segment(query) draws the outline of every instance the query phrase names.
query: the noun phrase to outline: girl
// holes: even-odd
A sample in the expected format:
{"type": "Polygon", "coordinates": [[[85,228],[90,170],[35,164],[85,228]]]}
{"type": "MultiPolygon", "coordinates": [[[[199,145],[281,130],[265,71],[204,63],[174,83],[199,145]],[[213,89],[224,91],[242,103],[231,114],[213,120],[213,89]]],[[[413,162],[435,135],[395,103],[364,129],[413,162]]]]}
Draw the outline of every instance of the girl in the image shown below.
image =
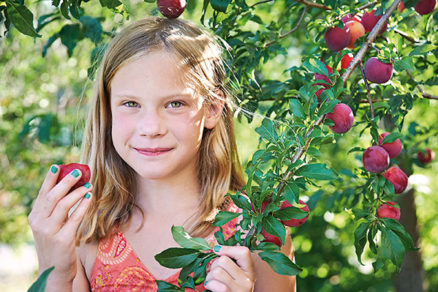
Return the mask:
{"type": "MultiPolygon", "coordinates": [[[[75,170],[57,184],[58,166],[52,166],[44,181],[29,218],[35,239],[39,262],[40,273],[51,266],[56,266],[48,279],[46,291],[157,291],[156,278],[177,284],[179,271],[162,267],[153,256],[168,248],[178,246],[171,236],[171,225],[182,226],[193,236],[206,238],[220,257],[209,267],[205,283],[198,285],[197,290],[226,291],[295,291],[295,277],[277,275],[265,262],[242,246],[218,246],[213,233],[219,230],[211,224],[218,210],[239,211],[232,201],[223,199],[227,192],[240,190],[244,184],[233,131],[231,102],[225,87],[225,75],[220,47],[211,34],[184,20],[157,18],[148,18],[132,24],[123,30],[107,48],[100,67],[83,143],[83,159],[92,169],[91,183],[66,193],[80,179],[81,171],[75,170]],[[69,217],[68,212],[79,200],[80,202],[69,217]]],[[[289,233],[281,252],[293,258],[289,233]]],[[[235,229],[235,220],[224,226],[225,235],[230,236],[235,229]]]]}

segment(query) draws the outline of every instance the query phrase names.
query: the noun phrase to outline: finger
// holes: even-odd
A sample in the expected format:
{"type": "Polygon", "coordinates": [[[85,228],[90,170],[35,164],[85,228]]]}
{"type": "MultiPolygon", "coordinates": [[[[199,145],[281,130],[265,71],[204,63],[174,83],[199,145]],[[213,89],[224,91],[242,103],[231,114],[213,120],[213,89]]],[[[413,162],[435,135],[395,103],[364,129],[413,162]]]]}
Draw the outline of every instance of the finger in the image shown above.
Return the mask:
{"type": "Polygon", "coordinates": [[[221,256],[215,260],[211,266],[210,272],[211,271],[213,271],[218,268],[222,268],[224,270],[235,280],[241,279],[248,278],[247,275],[232,259],[227,256],[221,256]]]}
{"type": "Polygon", "coordinates": [[[65,225],[63,226],[59,232],[60,234],[64,234],[66,236],[71,236],[75,234],[76,234],[78,228],[83,219],[86,212],[88,208],[89,207],[93,197],[91,192],[87,192],[77,207],[68,218],[65,225]]]}
{"type": "Polygon", "coordinates": [[[204,284],[204,287],[209,290],[213,292],[229,292],[233,291],[224,283],[218,280],[214,279],[209,279],[211,280],[207,280],[204,284]]]}
{"type": "Polygon", "coordinates": [[[55,207],[50,217],[50,224],[53,224],[54,230],[58,231],[62,226],[68,217],[68,213],[75,204],[79,203],[79,200],[83,198],[88,191],[89,193],[92,189],[92,185],[88,182],[87,184],[75,190],[68,195],[61,199],[55,207]]]}
{"type": "Polygon", "coordinates": [[[254,273],[253,268],[253,264],[251,255],[250,251],[247,247],[243,246],[224,246],[216,245],[214,248],[214,252],[220,256],[225,255],[235,260],[236,260],[237,265],[246,272],[251,275],[255,274],[254,273]]]}
{"type": "Polygon", "coordinates": [[[59,174],[59,166],[55,165],[52,165],[49,169],[44,180],[34,204],[34,208],[37,209],[39,208],[39,205],[41,201],[41,198],[47,195],[47,194],[56,184],[57,179],[59,174]]]}
{"type": "Polygon", "coordinates": [[[49,191],[46,195],[42,197],[41,205],[42,213],[45,217],[49,217],[52,213],[55,207],[58,202],[62,197],[66,196],[69,191],[76,183],[80,179],[81,175],[81,171],[79,169],[75,169],[68,175],[67,175],[49,191]]]}

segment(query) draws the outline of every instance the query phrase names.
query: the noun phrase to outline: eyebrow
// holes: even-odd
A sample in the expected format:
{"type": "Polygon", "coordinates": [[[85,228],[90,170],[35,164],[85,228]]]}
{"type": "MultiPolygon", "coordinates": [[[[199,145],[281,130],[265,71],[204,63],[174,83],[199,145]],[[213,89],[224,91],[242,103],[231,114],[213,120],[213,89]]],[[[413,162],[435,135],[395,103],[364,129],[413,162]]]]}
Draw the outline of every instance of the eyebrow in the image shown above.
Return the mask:
{"type": "MultiPolygon", "coordinates": [[[[168,96],[163,96],[158,99],[162,100],[177,97],[187,97],[191,98],[192,96],[192,94],[186,93],[175,93],[177,94],[166,95],[168,96]]],[[[121,98],[125,97],[130,98],[141,98],[141,97],[134,95],[130,94],[126,94],[122,93],[120,94],[116,94],[115,97],[121,98]]]]}

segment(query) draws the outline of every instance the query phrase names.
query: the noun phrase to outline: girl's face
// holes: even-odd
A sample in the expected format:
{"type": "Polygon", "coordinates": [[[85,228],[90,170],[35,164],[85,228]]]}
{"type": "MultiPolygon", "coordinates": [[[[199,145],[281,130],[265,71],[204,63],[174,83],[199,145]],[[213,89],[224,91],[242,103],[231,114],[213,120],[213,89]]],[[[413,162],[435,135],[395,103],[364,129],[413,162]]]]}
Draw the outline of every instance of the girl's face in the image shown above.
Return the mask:
{"type": "Polygon", "coordinates": [[[121,67],[112,79],[111,86],[112,140],[116,150],[123,160],[135,170],[139,176],[148,179],[164,179],[179,175],[196,173],[197,154],[199,149],[205,124],[205,115],[202,98],[195,95],[192,89],[184,85],[180,80],[181,74],[171,54],[161,50],[147,54],[138,59],[121,67]]]}

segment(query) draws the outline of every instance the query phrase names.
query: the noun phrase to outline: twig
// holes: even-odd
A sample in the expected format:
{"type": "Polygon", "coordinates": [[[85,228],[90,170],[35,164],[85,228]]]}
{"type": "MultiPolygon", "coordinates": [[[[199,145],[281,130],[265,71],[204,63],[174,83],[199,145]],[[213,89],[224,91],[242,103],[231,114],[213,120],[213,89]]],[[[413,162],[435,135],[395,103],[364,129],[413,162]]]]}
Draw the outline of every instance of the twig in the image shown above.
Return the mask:
{"type": "Polygon", "coordinates": [[[379,33],[381,29],[399,4],[401,0],[395,0],[390,7],[386,12],[380,19],[376,24],[373,29],[369,34],[366,41],[362,45],[359,51],[350,63],[349,68],[348,66],[347,71],[342,77],[345,84],[355,68],[364,57],[366,52],[367,52],[368,48],[373,42],[379,33]]]}
{"type": "Polygon", "coordinates": [[[250,6],[250,8],[251,8],[257,5],[269,2],[274,2],[274,0],[265,0],[257,2],[256,3],[250,6]]]}
{"type": "Polygon", "coordinates": [[[399,34],[404,38],[410,41],[411,42],[415,43],[419,43],[420,41],[415,39],[411,37],[406,33],[396,28],[397,29],[394,29],[395,32],[399,34]]]}
{"type": "Polygon", "coordinates": [[[360,68],[362,73],[363,79],[365,83],[368,95],[368,100],[370,105],[371,115],[371,116],[373,120],[375,116],[374,115],[373,103],[371,97],[368,83],[366,78],[365,75],[362,61],[360,61],[360,68]]]}
{"type": "Polygon", "coordinates": [[[416,85],[418,89],[421,93],[424,98],[433,99],[438,100],[438,96],[435,96],[428,93],[425,93],[423,89],[414,78],[412,74],[411,74],[409,70],[406,70],[406,71],[408,75],[417,85],[416,85]]]}
{"type": "Polygon", "coordinates": [[[361,10],[363,10],[378,3],[378,1],[373,1],[375,2],[371,2],[364,5],[358,8],[359,12],[361,10]]]}
{"type": "Polygon", "coordinates": [[[307,6],[313,7],[325,10],[330,10],[332,9],[326,6],[321,4],[315,3],[305,0],[295,0],[295,1],[306,5],[307,6]]]}
{"type": "Polygon", "coordinates": [[[278,39],[274,40],[271,41],[263,45],[263,48],[265,48],[271,45],[277,41],[279,39],[281,39],[285,37],[298,29],[302,21],[307,10],[307,6],[305,6],[301,14],[300,18],[297,23],[295,27],[289,31],[285,33],[280,35],[278,39]]]}

